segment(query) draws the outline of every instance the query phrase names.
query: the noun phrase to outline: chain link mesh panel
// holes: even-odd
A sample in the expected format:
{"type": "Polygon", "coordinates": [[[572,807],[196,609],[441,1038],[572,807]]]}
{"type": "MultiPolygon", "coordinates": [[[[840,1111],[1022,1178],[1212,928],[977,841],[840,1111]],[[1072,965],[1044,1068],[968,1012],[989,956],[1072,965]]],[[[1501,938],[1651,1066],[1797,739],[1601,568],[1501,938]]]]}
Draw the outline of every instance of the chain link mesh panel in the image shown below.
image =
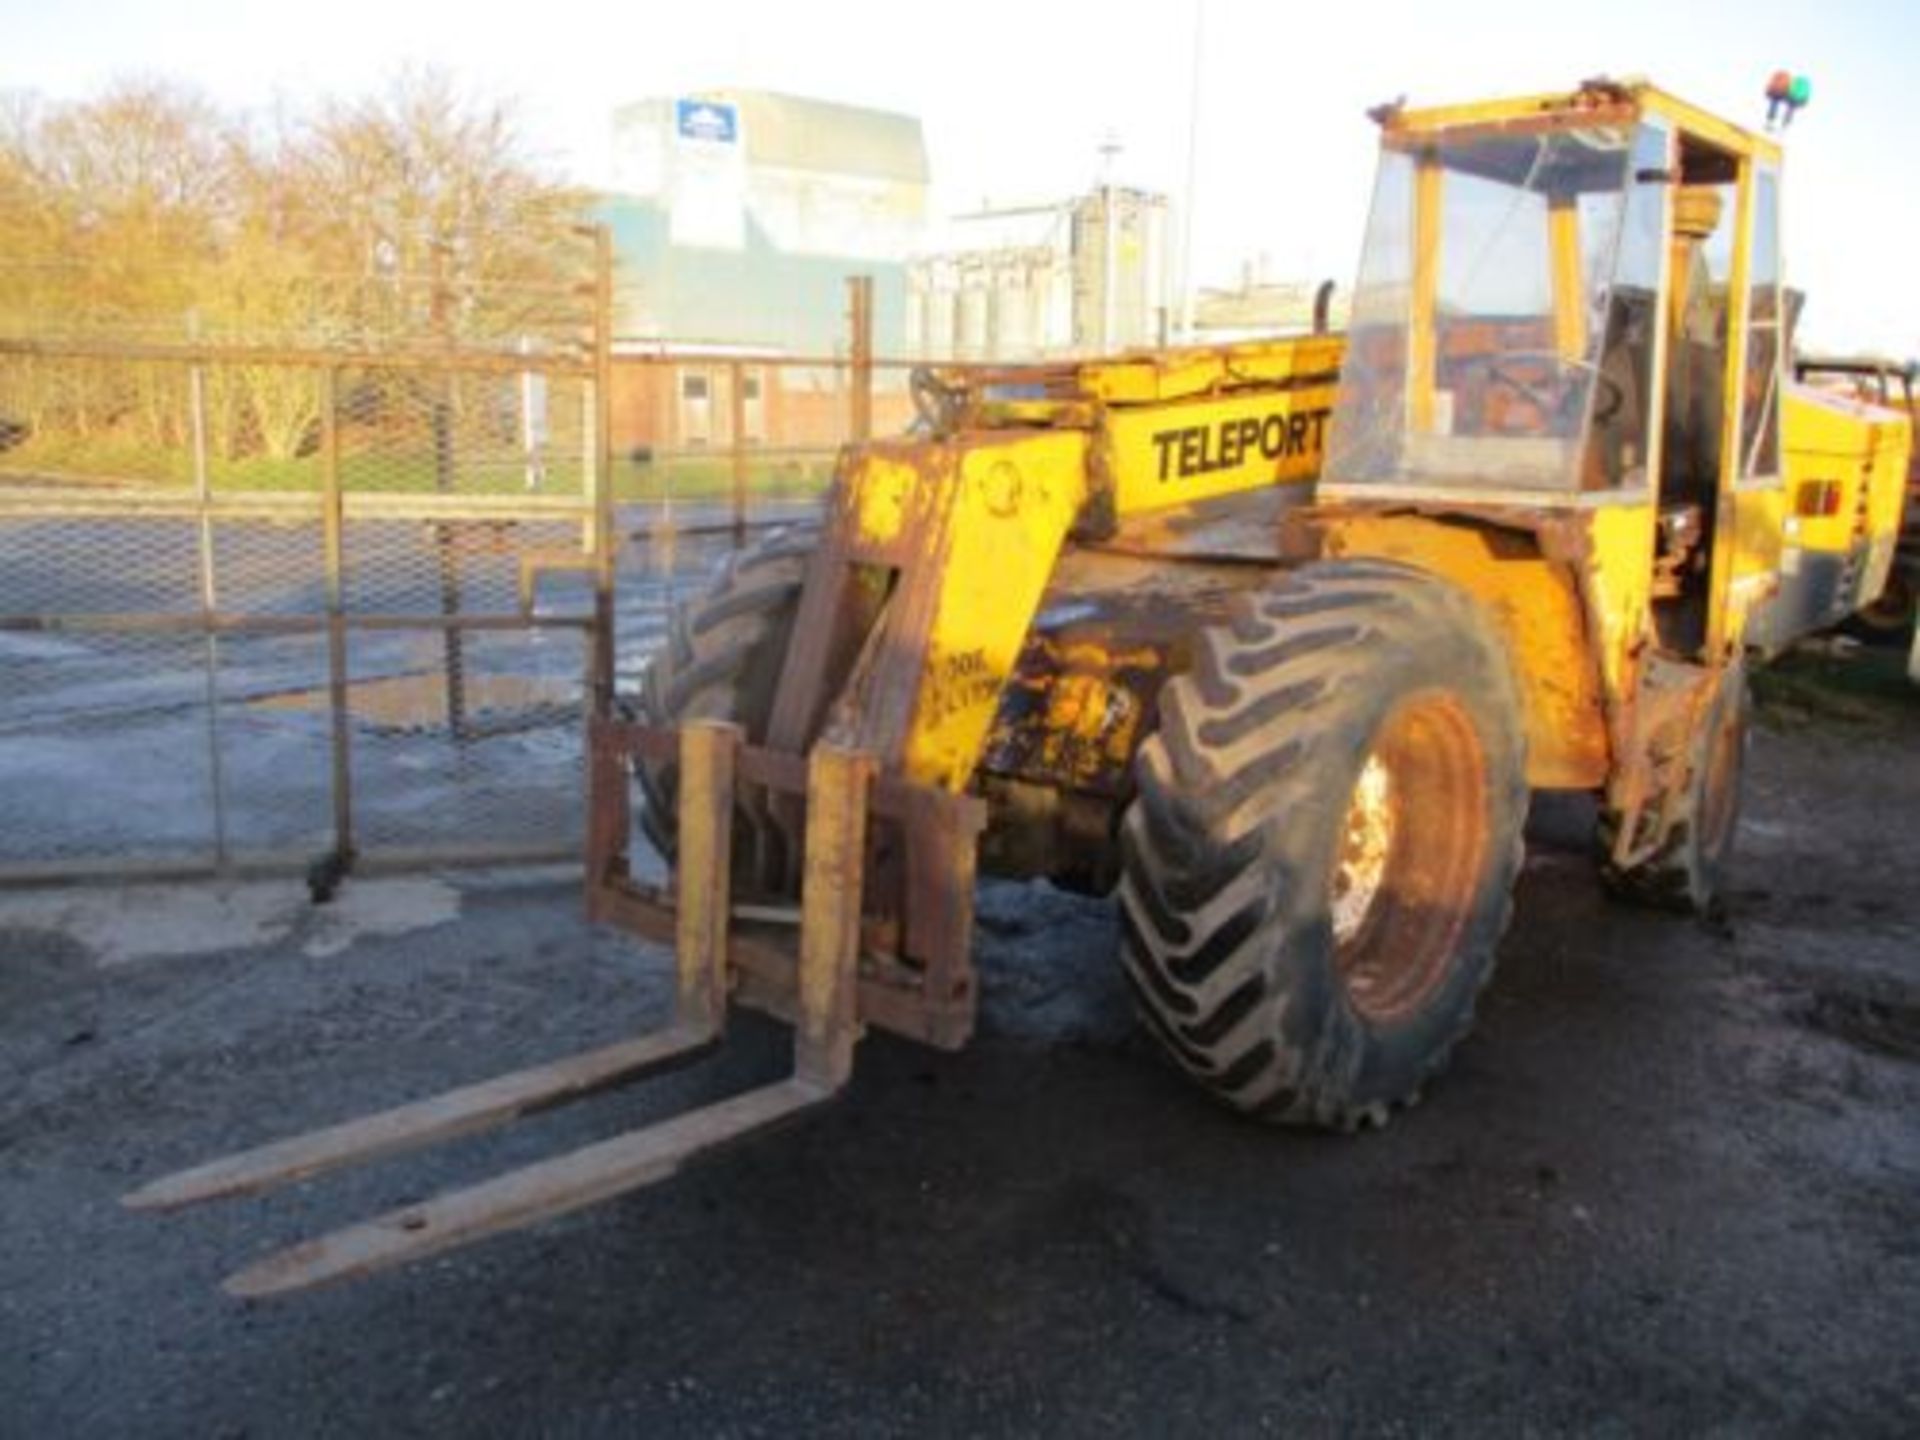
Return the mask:
{"type": "Polygon", "coordinates": [[[328,582],[318,501],[270,518],[221,518],[210,523],[214,607],[224,613],[250,616],[319,618],[326,614],[328,603],[328,582]]]}
{"type": "Polygon", "coordinates": [[[0,874],[270,858],[300,864],[345,842],[358,854],[454,859],[577,848],[582,825],[582,749],[596,493],[594,388],[577,369],[552,372],[554,348],[520,362],[498,355],[386,366],[186,349],[174,360],[116,359],[96,344],[78,356],[0,352],[0,786],[11,822],[0,840],[0,874]],[[335,793],[336,751],[352,792],[335,793]],[[349,810],[360,822],[349,836],[336,827],[349,810]]]}
{"type": "Polygon", "coordinates": [[[448,635],[412,630],[356,637],[350,686],[357,832],[365,849],[411,850],[445,844],[453,836],[472,855],[519,853],[559,837],[577,837],[584,822],[582,733],[588,647],[579,632],[473,632],[454,637],[459,659],[449,664],[448,635]]]}
{"type": "Polygon", "coordinates": [[[728,548],[816,510],[863,415],[874,436],[906,433],[913,416],[906,366],[836,342],[811,355],[759,355],[718,344],[626,354],[610,337],[611,275],[583,284],[597,242],[570,231],[527,241],[539,260],[497,271],[451,251],[395,277],[326,277],[310,303],[279,310],[288,326],[238,334],[232,319],[61,312],[0,335],[0,776],[36,819],[0,848],[0,864],[186,852],[309,859],[344,839],[365,856],[405,852],[447,858],[578,845],[581,816],[581,742],[599,545],[614,545],[618,691],[633,692],[676,604],[702,590],[728,548]],[[95,808],[118,785],[135,803],[95,808]],[[351,809],[353,834],[336,831],[336,813],[351,809]],[[335,795],[336,766],[350,777],[350,794],[335,795]]]}
{"type": "MultiPolygon", "coordinates": [[[[0,826],[0,867],[34,871],[103,856],[132,863],[212,863],[216,836],[204,636],[0,631],[0,795],[6,796],[5,823],[0,826]]],[[[0,545],[14,537],[0,530],[0,545]]]]}
{"type": "Polygon", "coordinates": [[[333,846],[332,743],[328,658],[325,638],[317,635],[237,634],[218,637],[214,657],[218,686],[217,734],[223,799],[222,835],[229,853],[236,856],[317,856],[333,846]]]}
{"type": "Polygon", "coordinates": [[[191,518],[103,514],[94,503],[102,497],[87,495],[88,507],[70,510],[60,504],[61,496],[42,491],[24,499],[25,510],[0,509],[0,616],[22,617],[129,614],[187,617],[201,610],[199,526],[191,518]]]}

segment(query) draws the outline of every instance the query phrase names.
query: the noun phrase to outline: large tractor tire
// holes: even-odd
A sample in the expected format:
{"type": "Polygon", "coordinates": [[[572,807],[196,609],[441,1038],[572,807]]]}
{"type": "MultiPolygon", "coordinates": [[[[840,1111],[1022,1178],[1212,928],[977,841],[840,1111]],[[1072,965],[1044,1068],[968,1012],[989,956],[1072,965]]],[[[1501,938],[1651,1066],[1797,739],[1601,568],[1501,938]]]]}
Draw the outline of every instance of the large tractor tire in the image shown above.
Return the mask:
{"type": "MultiPolygon", "coordinates": [[[[750,547],[731,554],[703,596],[677,609],[667,639],[645,672],[637,711],[643,723],[676,727],[692,719],[728,720],[743,726],[749,744],[764,740],[780,672],[798,609],[806,561],[819,542],[818,526],[800,525],[774,531],[750,547]]],[[[676,852],[677,762],[638,763],[635,775],[643,798],[641,825],[648,838],[670,860],[676,852]]],[[[743,817],[751,828],[763,818],[750,813],[743,817]]],[[[736,840],[746,840],[746,831],[736,822],[736,840]]]]}
{"type": "Polygon", "coordinates": [[[1659,847],[1646,859],[1626,868],[1613,864],[1611,853],[1620,817],[1604,811],[1598,828],[1602,881],[1619,897],[1658,908],[1707,915],[1720,905],[1736,832],[1749,735],[1750,693],[1744,665],[1728,665],[1691,746],[1685,788],[1659,847]]]}
{"type": "Polygon", "coordinates": [[[1519,701],[1509,655],[1487,616],[1466,593],[1421,571],[1382,561],[1321,562],[1285,577],[1246,603],[1229,624],[1204,631],[1193,668],[1162,689],[1159,726],[1136,759],[1138,794],[1122,821],[1123,962],[1144,1018],[1178,1065],[1229,1106],[1271,1121],[1352,1130],[1414,1100],[1468,1028],[1510,914],[1528,796],[1519,701]]]}

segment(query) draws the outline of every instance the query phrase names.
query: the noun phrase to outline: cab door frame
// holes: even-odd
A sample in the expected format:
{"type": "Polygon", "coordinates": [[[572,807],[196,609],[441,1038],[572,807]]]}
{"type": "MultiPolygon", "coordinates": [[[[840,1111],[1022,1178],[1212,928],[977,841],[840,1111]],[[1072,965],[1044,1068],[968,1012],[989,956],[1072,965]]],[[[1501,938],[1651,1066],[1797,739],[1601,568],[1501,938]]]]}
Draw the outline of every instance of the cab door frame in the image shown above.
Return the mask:
{"type": "Polygon", "coordinates": [[[1784,319],[1779,258],[1780,172],[1778,162],[1742,150],[1731,155],[1735,165],[1735,224],[1728,279],[1726,356],[1722,387],[1723,406],[1716,521],[1711,569],[1706,655],[1709,660],[1732,660],[1745,647],[1749,622],[1779,591],[1785,492],[1781,421],[1784,399],[1784,319]],[[1757,437],[1748,433],[1746,397],[1756,329],[1771,332],[1772,402],[1762,413],[1762,423],[1772,427],[1771,466],[1748,476],[1748,450],[1757,437]],[[1771,228],[1771,273],[1756,286],[1754,244],[1758,225],[1771,228]],[[1770,214],[1759,215],[1758,188],[1763,173],[1772,180],[1770,214]],[[1771,294],[1766,316],[1756,321],[1754,300],[1761,287],[1771,294]]]}

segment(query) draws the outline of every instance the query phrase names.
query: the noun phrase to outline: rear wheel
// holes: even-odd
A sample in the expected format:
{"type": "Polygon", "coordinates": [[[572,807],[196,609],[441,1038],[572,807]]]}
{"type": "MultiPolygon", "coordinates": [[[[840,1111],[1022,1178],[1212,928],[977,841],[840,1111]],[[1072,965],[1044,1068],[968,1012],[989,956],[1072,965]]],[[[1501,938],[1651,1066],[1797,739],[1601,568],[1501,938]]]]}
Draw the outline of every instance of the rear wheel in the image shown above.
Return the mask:
{"type": "MultiPolygon", "coordinates": [[[[672,728],[697,718],[740,723],[750,744],[764,739],[779,675],[798,609],[806,561],[820,540],[817,526],[805,525],[781,529],[729,557],[704,594],[676,611],[667,640],[645,671],[638,708],[643,723],[672,728]]],[[[658,763],[640,762],[635,772],[643,800],[640,824],[650,840],[670,860],[676,852],[677,762],[670,760],[658,763]]],[[[744,845],[766,825],[766,817],[745,805],[736,822],[736,839],[744,845]]]]}
{"type": "Polygon", "coordinates": [[[1841,623],[1842,632],[1871,644],[1882,645],[1905,645],[1913,632],[1920,603],[1912,581],[1897,566],[1889,575],[1879,596],[1841,623]]]}
{"type": "Polygon", "coordinates": [[[1744,665],[1727,666],[1690,750],[1687,777],[1658,848],[1647,859],[1623,868],[1609,859],[1619,820],[1613,813],[1603,814],[1599,828],[1602,879],[1620,897],[1661,908],[1707,914],[1719,904],[1730,862],[1736,830],[1749,734],[1750,696],[1744,665]]]}
{"type": "Polygon", "coordinates": [[[1139,793],[1122,822],[1123,961],[1145,1019],[1177,1063],[1226,1104],[1271,1120],[1351,1129],[1413,1099],[1467,1029],[1509,915],[1527,797],[1518,699],[1504,646],[1476,602],[1453,586],[1411,568],[1374,560],[1320,563],[1286,577],[1244,606],[1230,625],[1204,631],[1194,667],[1162,690],[1160,730],[1143,745],[1136,765],[1139,793]]]}

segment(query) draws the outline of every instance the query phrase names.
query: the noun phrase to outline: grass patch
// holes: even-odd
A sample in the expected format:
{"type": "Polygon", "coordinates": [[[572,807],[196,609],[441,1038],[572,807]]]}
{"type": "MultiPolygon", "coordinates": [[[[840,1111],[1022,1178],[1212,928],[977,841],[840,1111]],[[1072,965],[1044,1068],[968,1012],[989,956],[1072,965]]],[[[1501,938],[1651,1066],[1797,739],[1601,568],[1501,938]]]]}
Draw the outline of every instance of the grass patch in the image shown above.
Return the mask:
{"type": "MultiPolygon", "coordinates": [[[[36,440],[0,454],[0,478],[25,477],[89,488],[123,485],[186,487],[195,483],[191,455],[180,450],[106,442],[36,440]]],[[[723,453],[616,459],[612,474],[616,501],[632,503],[726,499],[736,485],[731,458],[723,453]]],[[[513,454],[463,455],[455,453],[448,489],[459,495],[580,496],[586,483],[578,455],[551,460],[531,480],[523,458],[513,454]]],[[[348,490],[406,494],[432,493],[443,487],[432,450],[348,450],[340,459],[341,482],[348,490]]],[[[319,493],[325,480],[319,456],[280,458],[260,456],[210,462],[208,480],[214,492],[319,493]]],[[[744,476],[747,493],[757,498],[805,498],[822,494],[831,480],[836,455],[831,450],[750,453],[744,476]]]]}

